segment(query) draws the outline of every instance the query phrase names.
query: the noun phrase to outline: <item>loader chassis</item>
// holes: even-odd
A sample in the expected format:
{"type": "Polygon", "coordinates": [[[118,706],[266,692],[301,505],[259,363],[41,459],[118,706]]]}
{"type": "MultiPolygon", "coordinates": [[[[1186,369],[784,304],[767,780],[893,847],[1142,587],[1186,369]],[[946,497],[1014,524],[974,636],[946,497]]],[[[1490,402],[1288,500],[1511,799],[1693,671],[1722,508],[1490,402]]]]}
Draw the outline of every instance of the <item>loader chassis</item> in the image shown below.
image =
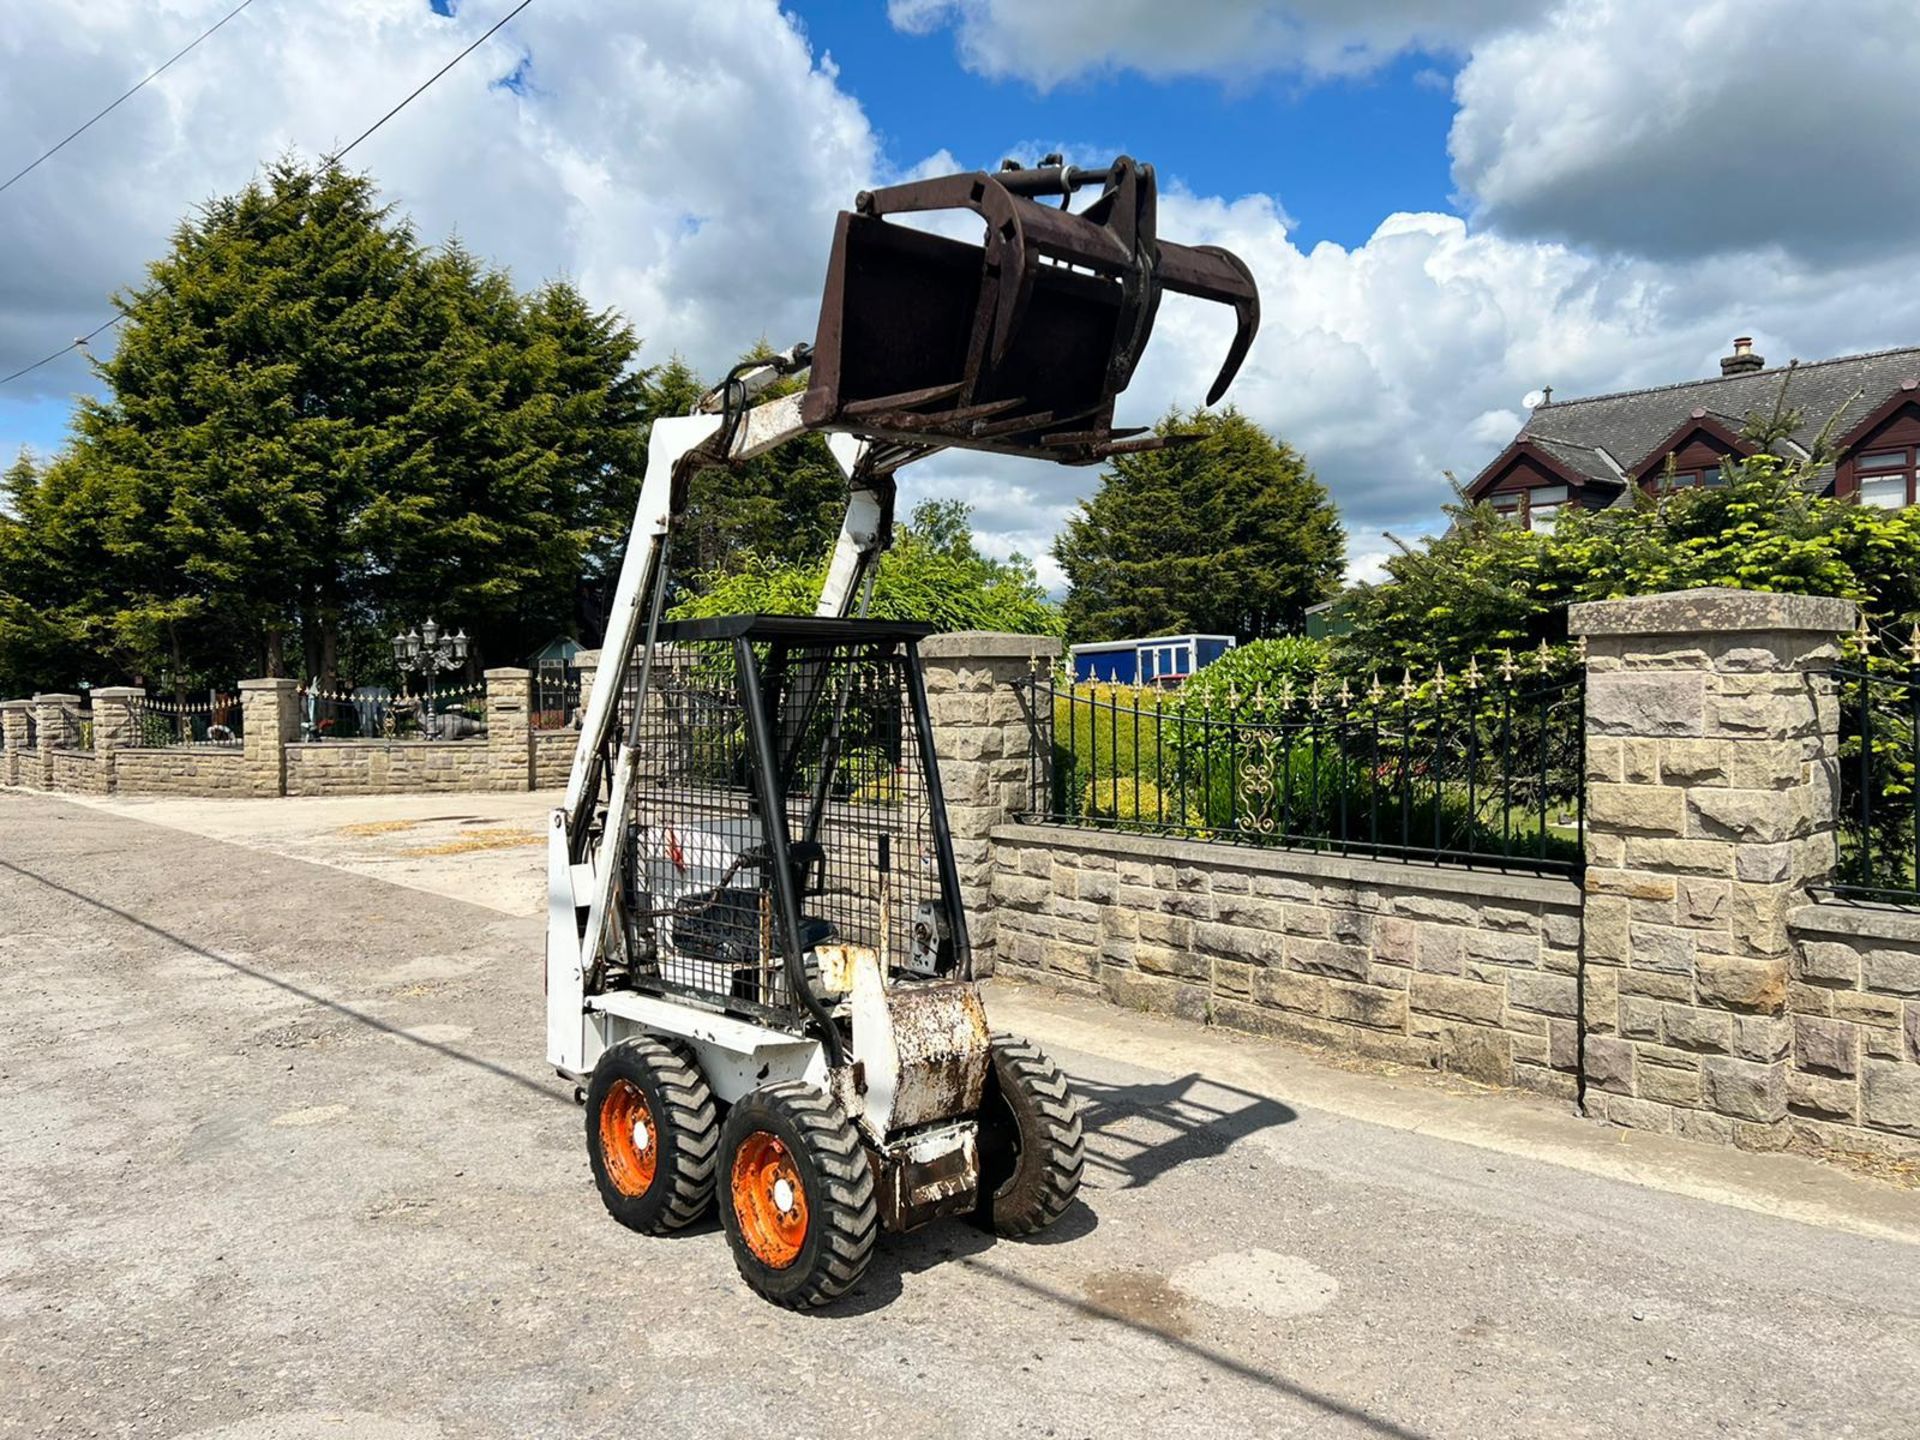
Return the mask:
{"type": "Polygon", "coordinates": [[[1056,1067],[1028,1043],[990,1032],[974,969],[917,647],[931,627],[862,618],[877,562],[891,540],[896,471],[956,445],[1080,464],[1178,439],[1112,429],[1112,410],[1149,336],[1162,287],[1234,305],[1239,329],[1210,401],[1232,379],[1258,323],[1257,296],[1244,266],[1227,252],[1157,240],[1153,171],[1123,157],[1101,172],[1049,164],[926,181],[867,194],[839,223],[815,342],[736,369],[687,416],[658,420],[566,791],[548,834],[547,1056],[585,1102],[589,1158],[605,1205],[622,1224],[654,1234],[690,1225],[715,1201],[741,1273],[763,1296],[797,1308],[826,1303],[857,1283],[880,1227],[904,1231],[942,1216],[970,1214],[1003,1234],[1028,1234],[1056,1220],[1075,1199],[1084,1159],[1078,1105],[1056,1067]],[[696,470],[748,460],[807,433],[821,433],[849,480],[848,508],[814,615],[667,619],[672,536],[696,470]],[[988,222],[984,244],[973,247],[887,222],[889,213],[969,208],[988,222]],[[1097,183],[1101,196],[1077,215],[1065,208],[1075,190],[1097,183]]]}

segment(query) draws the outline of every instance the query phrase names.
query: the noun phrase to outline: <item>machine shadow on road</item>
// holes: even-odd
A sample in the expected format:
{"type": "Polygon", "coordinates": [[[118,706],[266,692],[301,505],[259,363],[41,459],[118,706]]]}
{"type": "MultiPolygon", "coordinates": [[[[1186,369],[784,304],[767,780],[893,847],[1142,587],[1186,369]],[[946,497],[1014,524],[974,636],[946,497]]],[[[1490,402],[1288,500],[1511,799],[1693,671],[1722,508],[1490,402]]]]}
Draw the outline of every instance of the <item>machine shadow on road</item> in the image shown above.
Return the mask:
{"type": "Polygon", "coordinates": [[[0,867],[117,918],[183,950],[320,1007],[380,1033],[482,1071],[548,1099],[572,1105],[568,1092],[483,1057],[426,1037],[266,971],[211,950],[145,919],[10,861],[0,860],[0,867]]]}
{"type": "Polygon", "coordinates": [[[1108,1084],[1075,1075],[1072,1082],[1084,1101],[1082,1128],[1087,1138],[1087,1162],[1090,1169],[1125,1189],[1145,1187],[1180,1165],[1219,1157],[1240,1140],[1296,1120],[1297,1112],[1282,1102],[1192,1073],[1158,1083],[1108,1084]]]}
{"type": "Polygon", "coordinates": [[[884,1308],[900,1294],[903,1277],[961,1258],[972,1260],[1003,1244],[1050,1247],[1070,1244],[1091,1233],[1099,1223],[1093,1200],[1102,1190],[1143,1188],[1181,1165],[1219,1157],[1243,1139],[1294,1120],[1298,1113],[1284,1103],[1192,1073],[1157,1083],[1111,1084],[1076,1075],[1071,1080],[1081,1099],[1087,1165],[1094,1181],[1058,1223],[1021,1241],[998,1240],[968,1226],[939,1225],[882,1243],[860,1288],[830,1313],[837,1315],[861,1314],[884,1308]]]}
{"type": "Polygon", "coordinates": [[[1342,1420],[1387,1440],[1428,1440],[1426,1434],[1323,1393],[1168,1328],[1009,1269],[983,1262],[976,1256],[966,1256],[958,1261],[974,1274],[997,1280],[1025,1293],[1032,1301],[1047,1303],[1080,1317],[1113,1323],[1158,1340],[1175,1351],[1320,1411],[1326,1418],[1342,1420]]]}

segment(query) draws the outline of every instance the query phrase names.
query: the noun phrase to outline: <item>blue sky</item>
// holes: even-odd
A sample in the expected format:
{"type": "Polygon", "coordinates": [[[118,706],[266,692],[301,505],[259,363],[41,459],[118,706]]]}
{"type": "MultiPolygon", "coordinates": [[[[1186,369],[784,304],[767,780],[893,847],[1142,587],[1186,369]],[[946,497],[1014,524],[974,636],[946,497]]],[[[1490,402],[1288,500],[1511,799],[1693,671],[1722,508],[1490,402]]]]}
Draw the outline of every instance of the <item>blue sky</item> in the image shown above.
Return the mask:
{"type": "MultiPolygon", "coordinates": [[[[859,189],[953,161],[975,167],[1057,146],[1096,164],[1122,148],[1161,172],[1163,236],[1233,248],[1262,286],[1263,330],[1229,400],[1302,451],[1341,507],[1356,575],[1374,574],[1394,541],[1438,528],[1451,474],[1469,478],[1514,435],[1526,393],[1550,383],[1562,397],[1705,376],[1738,333],[1775,362],[1920,343],[1920,172],[1907,152],[1920,121],[1920,35],[1909,0],[1688,0],[1682,25],[1668,0],[1001,0],[645,0],[538,0],[353,156],[430,244],[456,237],[527,285],[561,274],[632,319],[651,362],[678,352],[712,373],[762,335],[781,343],[811,335],[833,216],[859,189]]],[[[324,153],[370,123],[506,10],[511,0],[258,0],[247,12],[0,201],[0,375],[95,327],[194,202],[243,185],[268,155],[324,153]]],[[[29,158],[229,9],[231,0],[34,0],[0,26],[0,173],[29,158]]],[[[950,454],[908,472],[908,492],[966,498],[987,549],[1041,556],[1095,478],[1087,472],[950,454]]],[[[1200,399],[1225,343],[1217,308],[1169,302],[1118,418],[1139,422],[1200,399]]],[[[0,390],[0,458],[59,445],[86,363],[74,354],[0,390]]]]}
{"type": "Polygon", "coordinates": [[[1383,216],[1396,210],[1448,210],[1451,187],[1447,147],[1454,59],[1409,52],[1376,73],[1315,83],[1280,74],[1239,79],[1143,77],[1130,71],[1082,77],[1044,91],[1024,79],[989,77],[967,70],[946,33],[912,34],[874,21],[873,7],[805,0],[792,6],[814,45],[839,66],[842,83],[862,101],[893,164],[908,165],[945,147],[965,166],[993,167],[1007,145],[1022,145],[1029,161],[1055,146],[1084,163],[1124,152],[1156,163],[1162,173],[1200,194],[1271,193],[1281,201],[1301,243],[1363,244],[1383,216]]]}

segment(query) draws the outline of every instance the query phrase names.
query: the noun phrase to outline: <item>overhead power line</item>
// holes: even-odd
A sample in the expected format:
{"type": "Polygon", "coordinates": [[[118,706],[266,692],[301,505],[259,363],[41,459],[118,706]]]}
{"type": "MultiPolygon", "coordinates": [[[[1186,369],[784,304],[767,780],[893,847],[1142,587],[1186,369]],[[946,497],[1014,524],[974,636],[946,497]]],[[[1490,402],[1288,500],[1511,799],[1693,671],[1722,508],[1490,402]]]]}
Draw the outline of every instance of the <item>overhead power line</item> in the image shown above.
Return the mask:
{"type": "MultiPolygon", "coordinates": [[[[534,0],[520,0],[516,5],[390,109],[343,146],[322,157],[324,166],[331,167],[379,130],[446,74],[532,4],[534,0]]],[[[126,317],[116,314],[92,330],[47,355],[0,378],[0,387],[10,383],[85,346],[103,332],[119,324],[126,317]]],[[[263,221],[296,197],[290,192],[254,218],[256,223],[263,221]]]]}
{"type": "Polygon", "coordinates": [[[250,6],[255,0],[243,1],[210,27],[69,134],[0,184],[0,193],[5,191],[88,130],[250,6]]]}

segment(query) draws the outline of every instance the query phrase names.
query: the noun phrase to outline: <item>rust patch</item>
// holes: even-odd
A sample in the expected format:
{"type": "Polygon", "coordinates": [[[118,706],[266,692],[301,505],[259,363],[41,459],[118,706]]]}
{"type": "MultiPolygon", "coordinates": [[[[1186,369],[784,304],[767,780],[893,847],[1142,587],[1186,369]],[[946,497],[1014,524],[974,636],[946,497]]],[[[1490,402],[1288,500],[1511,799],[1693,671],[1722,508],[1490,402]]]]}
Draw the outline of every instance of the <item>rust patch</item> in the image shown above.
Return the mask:
{"type": "Polygon", "coordinates": [[[1171,1285],[1166,1275],[1144,1270],[1116,1270],[1097,1273],[1089,1277],[1083,1287],[1088,1300],[1094,1309],[1110,1318],[1137,1325],[1167,1337],[1185,1338],[1191,1331],[1188,1315],[1191,1299],[1171,1285]]]}

